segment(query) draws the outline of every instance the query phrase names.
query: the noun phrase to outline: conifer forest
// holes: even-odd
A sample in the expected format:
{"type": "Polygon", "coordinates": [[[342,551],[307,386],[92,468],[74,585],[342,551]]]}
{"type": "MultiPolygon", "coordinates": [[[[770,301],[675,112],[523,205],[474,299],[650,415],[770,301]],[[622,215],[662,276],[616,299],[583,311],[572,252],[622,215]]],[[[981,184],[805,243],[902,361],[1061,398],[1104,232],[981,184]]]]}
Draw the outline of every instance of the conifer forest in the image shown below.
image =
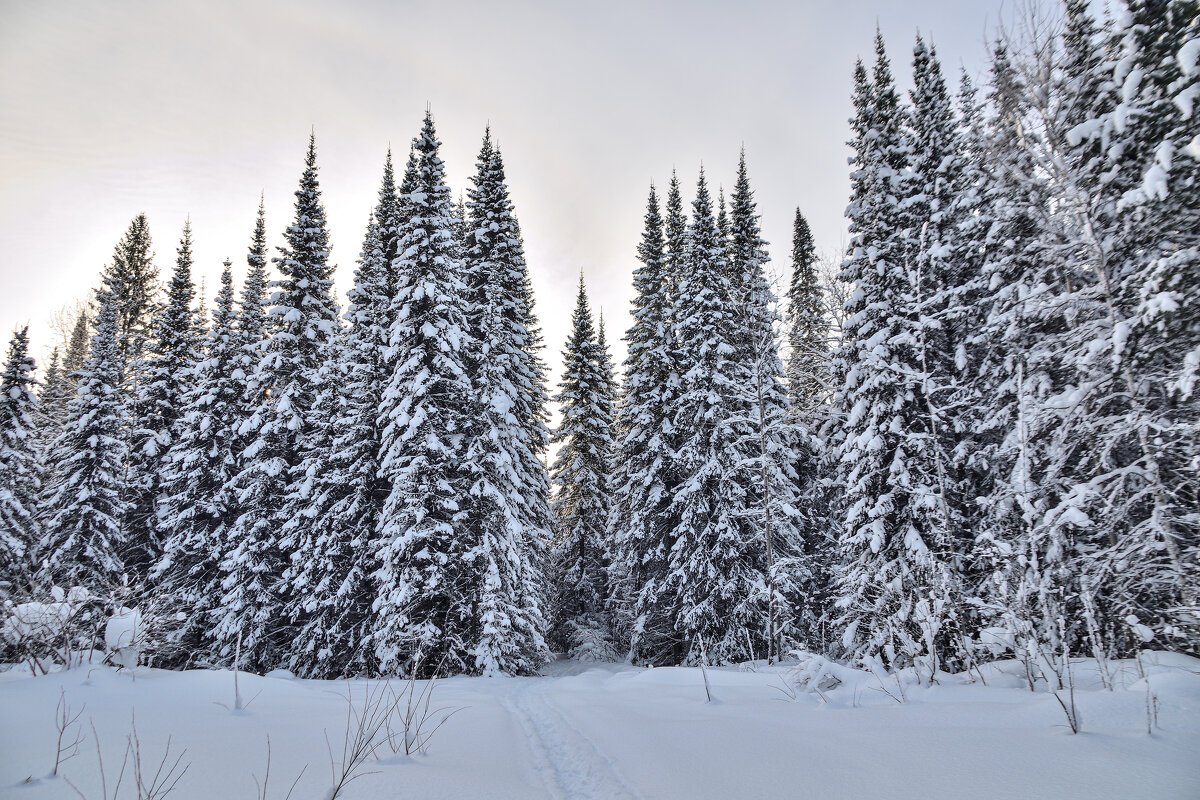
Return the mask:
{"type": "MultiPolygon", "coordinates": [[[[591,210],[627,236],[627,267],[598,275],[576,263],[541,264],[537,227],[520,225],[529,161],[505,160],[506,119],[471,132],[474,163],[456,163],[434,101],[371,160],[371,212],[360,241],[330,222],[337,161],[320,123],[286,146],[291,208],[258,191],[214,286],[201,216],[179,223],[123,206],[110,255],[88,285],[63,285],[55,342],[24,323],[11,332],[0,373],[0,795],[30,798],[293,797],[325,797],[778,798],[1138,797],[1186,800],[1200,783],[1200,408],[1200,0],[1033,0],[979,43],[981,70],[943,60],[930,34],[885,40],[882,24],[851,74],[830,77],[849,100],[847,196],[829,197],[847,237],[833,248],[810,194],[769,212],[763,187],[774,173],[753,138],[705,163],[656,163],[654,177],[627,188],[632,215],[591,210]],[[604,308],[604,284],[618,274],[632,306],[604,308]],[[767,213],[791,220],[789,241],[767,242],[767,213]]],[[[596,115],[639,147],[652,133],[596,115]]],[[[564,215],[586,206],[563,196],[564,215]]]]}
{"type": "MultiPolygon", "coordinates": [[[[543,341],[518,218],[498,140],[485,131],[465,196],[450,191],[432,111],[410,143],[384,156],[378,194],[343,304],[335,296],[315,134],[309,138],[281,249],[267,252],[267,208],[246,223],[248,278],[235,287],[228,261],[215,297],[202,297],[193,280],[193,231],[185,224],[169,264],[156,265],[148,219],[138,214],[118,241],[66,348],[35,366],[26,329],[10,339],[0,395],[0,589],[6,609],[83,597],[82,638],[118,610],[137,608],[154,640],[145,648],[154,667],[284,668],[302,677],[536,674],[552,654],[646,665],[733,664],[803,651],[887,670],[911,668],[926,681],[998,658],[1057,653],[1118,660],[1146,645],[1200,655],[1200,115],[1200,12],[1194,2],[1132,0],[1121,16],[1094,17],[1083,0],[1069,0],[1060,33],[1022,43],[996,39],[986,83],[946,73],[933,46],[918,35],[909,58],[891,60],[882,35],[852,73],[850,244],[831,270],[819,259],[803,209],[796,209],[790,254],[771,257],[761,233],[748,151],[741,152],[728,200],[701,175],[694,188],[671,179],[648,186],[628,330],[605,329],[582,276],[566,342],[543,341]],[[562,346],[562,379],[551,386],[545,352],[562,346]],[[629,355],[615,365],[608,339],[622,336],[629,355]],[[911,68],[913,91],[901,93],[892,73],[911,68]]],[[[4,644],[7,660],[42,663],[45,644],[12,636],[4,644]]]]}

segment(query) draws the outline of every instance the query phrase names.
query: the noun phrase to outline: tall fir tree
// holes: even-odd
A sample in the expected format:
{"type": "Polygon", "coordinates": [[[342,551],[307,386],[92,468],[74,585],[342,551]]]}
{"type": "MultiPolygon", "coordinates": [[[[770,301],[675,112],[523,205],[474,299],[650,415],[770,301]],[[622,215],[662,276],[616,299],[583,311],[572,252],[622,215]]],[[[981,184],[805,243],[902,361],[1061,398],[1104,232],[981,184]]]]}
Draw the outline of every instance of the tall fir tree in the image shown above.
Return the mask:
{"type": "Polygon", "coordinates": [[[135,377],[130,371],[131,366],[140,360],[150,335],[150,329],[157,306],[159,288],[157,267],[153,263],[152,243],[147,220],[144,213],[140,213],[131,222],[129,228],[115,247],[111,263],[104,268],[101,276],[104,287],[113,296],[118,312],[117,349],[125,391],[129,391],[135,377]]]}
{"type": "Polygon", "coordinates": [[[814,241],[807,221],[798,207],[793,221],[792,268],[787,295],[788,299],[787,333],[788,355],[787,369],[789,400],[794,415],[800,423],[812,431],[819,428],[819,409],[827,403],[831,389],[828,369],[830,321],[826,315],[822,288],[817,270],[818,260],[814,241]]]}
{"type": "Polygon", "coordinates": [[[718,189],[718,196],[716,206],[716,222],[717,226],[723,246],[727,249],[731,247],[731,232],[729,215],[723,185],[718,189]]]}
{"type": "Polygon", "coordinates": [[[477,613],[481,625],[473,669],[483,673],[532,673],[548,657],[544,637],[544,552],[550,538],[546,472],[538,457],[545,445],[543,372],[529,329],[536,326],[520,234],[506,184],[503,160],[488,131],[484,137],[466,206],[469,213],[463,249],[469,342],[465,360],[472,382],[477,425],[464,437],[465,458],[473,479],[464,509],[465,534],[477,550],[471,557],[482,565],[477,613]]]}
{"type": "MultiPolygon", "coordinates": [[[[671,414],[679,388],[679,356],[675,341],[673,300],[677,275],[668,259],[665,224],[653,184],[649,192],[643,233],[638,249],[639,266],[634,273],[633,323],[626,334],[627,354],[625,361],[619,438],[611,483],[612,505],[608,535],[613,553],[609,574],[610,600],[617,642],[636,660],[667,664],[674,652],[673,610],[665,599],[667,561],[674,539],[674,524],[668,507],[679,477],[674,463],[675,441],[671,414]]],[[[674,223],[683,216],[677,182],[673,179],[668,207],[674,223]]]]}
{"type": "Polygon", "coordinates": [[[379,476],[381,433],[377,413],[393,362],[387,357],[390,305],[396,289],[391,265],[397,254],[399,199],[389,150],[386,158],[377,202],[369,222],[348,299],[347,328],[326,363],[327,376],[338,370],[340,379],[328,382],[319,405],[332,418],[333,430],[328,448],[310,455],[312,475],[311,502],[304,514],[294,518],[295,524],[308,526],[287,574],[294,589],[290,617],[302,626],[291,659],[291,669],[308,677],[332,678],[374,672],[374,659],[366,643],[371,623],[370,607],[374,597],[370,578],[371,550],[380,513],[390,487],[379,476]]]}
{"type": "Polygon", "coordinates": [[[270,342],[276,321],[269,316],[271,298],[267,292],[270,283],[268,270],[264,203],[260,198],[255,225],[247,255],[247,271],[235,320],[237,355],[232,376],[241,386],[242,398],[236,410],[237,418],[231,428],[236,438],[233,447],[234,456],[240,470],[244,460],[244,450],[256,440],[267,403],[270,374],[259,369],[270,342]]]}
{"type": "Polygon", "coordinates": [[[125,432],[130,421],[120,387],[121,355],[118,346],[119,315],[117,299],[105,289],[96,296],[99,308],[87,359],[78,372],[79,382],[76,396],[69,402],[67,423],[54,446],[51,467],[56,477],[54,483],[47,486],[42,508],[46,515],[38,556],[40,562],[39,583],[65,587],[80,586],[97,595],[121,587],[125,571],[120,559],[125,545],[122,523],[128,509],[120,493],[127,455],[125,432]]]}
{"type": "MultiPolygon", "coordinates": [[[[1047,252],[1044,212],[1051,205],[1045,182],[1032,180],[1037,168],[1031,151],[1020,143],[1028,117],[1029,92],[1009,58],[1008,46],[998,42],[992,56],[990,115],[981,141],[989,166],[981,210],[993,221],[984,242],[982,273],[988,289],[981,297],[986,355],[979,372],[980,396],[990,398],[975,435],[980,464],[994,475],[976,530],[972,554],[980,580],[977,588],[984,624],[1003,631],[1018,654],[1035,657],[1040,648],[1062,652],[1061,626],[1069,598],[1076,595],[1074,569],[1078,557],[1075,521],[1056,512],[1070,492],[1069,464],[1077,459],[1075,448],[1060,451],[1052,445],[1053,430],[1065,423],[1062,405],[1054,400],[1071,392],[1069,301],[1069,280],[1047,252]]],[[[1082,439],[1074,447],[1087,447],[1082,439]]]]}
{"type": "Polygon", "coordinates": [[[848,210],[853,240],[840,278],[856,287],[848,308],[846,336],[834,360],[843,383],[836,397],[842,422],[838,479],[844,487],[844,528],[840,533],[840,563],[836,604],[843,645],[851,656],[868,664],[880,660],[896,668],[915,664],[926,682],[952,659],[950,644],[958,640],[955,615],[961,591],[936,464],[936,434],[931,428],[927,373],[921,358],[921,325],[912,266],[906,250],[911,215],[901,201],[910,194],[908,163],[910,151],[904,134],[907,112],[898,99],[881,35],[877,34],[873,81],[868,82],[861,64],[856,68],[852,197],[848,210]]]}
{"type": "Polygon", "coordinates": [[[68,340],[66,349],[61,353],[55,347],[39,396],[39,417],[37,427],[37,445],[43,461],[44,477],[51,482],[54,477],[48,472],[51,446],[61,432],[66,421],[68,402],[75,396],[78,384],[77,374],[87,357],[90,337],[90,317],[86,308],[77,317],[68,340]]]}
{"type": "Polygon", "coordinates": [[[402,222],[402,237],[394,267],[398,282],[389,337],[396,363],[381,401],[379,423],[383,427],[380,473],[391,488],[379,519],[375,549],[377,595],[372,609],[377,618],[370,641],[383,674],[474,671],[478,629],[475,565],[466,559],[474,544],[463,535],[461,503],[471,480],[463,460],[464,436],[475,421],[470,419],[472,388],[466,365],[468,328],[455,219],[431,112],[414,142],[416,169],[413,190],[401,198],[408,219],[402,222]]]}
{"type": "Polygon", "coordinates": [[[612,384],[606,366],[607,357],[598,339],[581,273],[571,332],[563,351],[564,371],[557,400],[563,416],[552,440],[560,446],[550,474],[555,491],[553,508],[557,524],[553,552],[553,643],[571,657],[606,661],[614,656],[611,628],[606,611],[608,555],[606,528],[610,507],[608,486],[612,454],[612,384]]]}
{"type": "Polygon", "coordinates": [[[738,343],[730,336],[735,311],[727,264],[705,179],[700,175],[675,304],[681,379],[679,399],[673,409],[673,426],[679,433],[677,456],[681,479],[671,498],[671,515],[678,520],[676,539],[668,555],[667,594],[677,605],[674,627],[677,637],[675,661],[695,663],[708,657],[720,664],[749,659],[767,651],[769,586],[766,544],[759,528],[745,512],[755,506],[751,490],[738,478],[744,460],[739,446],[754,436],[743,399],[747,390],[736,382],[746,377],[734,361],[738,343]]]}
{"type": "Polygon", "coordinates": [[[329,237],[318,177],[315,135],[310,135],[303,172],[296,192],[295,217],[284,233],[285,243],[275,261],[282,279],[272,282],[270,337],[251,383],[252,391],[266,399],[241,429],[254,437],[242,453],[243,464],[233,482],[240,513],[232,529],[222,564],[224,594],[216,633],[220,657],[232,658],[239,638],[248,664],[269,668],[278,665],[291,628],[285,610],[288,604],[287,591],[281,580],[291,557],[279,533],[289,513],[285,503],[292,483],[305,477],[296,473],[306,438],[316,431],[315,406],[328,344],[338,329],[337,312],[331,293],[333,267],[329,262],[329,237]]]}
{"type": "Polygon", "coordinates": [[[619,418],[620,396],[620,386],[615,373],[615,367],[608,339],[605,318],[602,309],[598,315],[597,336],[597,343],[601,356],[601,367],[604,378],[608,386],[608,395],[613,399],[613,415],[614,422],[619,418]]]}
{"type": "MultiPolygon", "coordinates": [[[[91,318],[86,310],[78,316],[72,330],[63,358],[63,367],[65,374],[69,377],[81,368],[87,356],[89,347],[91,318]]],[[[70,387],[74,389],[75,384],[73,382],[70,387]]]]}
{"type": "Polygon", "coordinates": [[[129,511],[124,524],[126,549],[122,560],[132,580],[140,580],[161,556],[162,543],[159,536],[158,517],[163,492],[162,478],[176,432],[175,427],[183,415],[192,371],[201,354],[196,320],[192,306],[195,295],[191,274],[193,263],[190,221],[185,223],[165,302],[155,313],[143,359],[134,366],[139,378],[131,411],[132,423],[128,469],[125,488],[129,511]]]}
{"type": "Polygon", "coordinates": [[[62,360],[59,348],[55,347],[52,351],[41,387],[37,395],[38,405],[38,415],[35,421],[35,448],[42,460],[49,454],[50,446],[61,430],[66,418],[66,410],[71,394],[68,377],[63,369],[62,360]]]}
{"type": "MultiPolygon", "coordinates": [[[[1200,580],[1200,473],[1195,453],[1200,421],[1200,397],[1194,389],[1200,369],[1200,289],[1195,278],[1200,259],[1200,232],[1181,221],[1195,218],[1200,208],[1200,53],[1200,5],[1194,0],[1130,0],[1108,102],[1113,109],[1092,108],[1110,133],[1109,171],[1098,178],[1115,197],[1116,224],[1090,260],[1103,296],[1105,347],[1088,366],[1102,378],[1092,411],[1110,449],[1096,462],[1095,493],[1086,510],[1101,546],[1086,589],[1097,589],[1101,633],[1092,637],[1110,640],[1109,653],[1126,654],[1144,645],[1127,621],[1134,617],[1150,627],[1164,644],[1200,652],[1200,580]]],[[[1094,142],[1082,142],[1083,169],[1094,142]]]]}
{"type": "Polygon", "coordinates": [[[968,343],[979,321],[973,301],[979,284],[972,252],[977,243],[970,237],[960,241],[958,228],[963,216],[957,203],[966,167],[956,115],[935,48],[918,35],[913,48],[913,87],[907,128],[908,172],[902,207],[906,218],[904,256],[912,294],[909,313],[921,378],[920,393],[925,417],[906,446],[911,471],[931,493],[938,512],[927,524],[927,541],[944,564],[946,580],[929,599],[925,630],[935,631],[930,647],[945,666],[955,669],[970,665],[971,651],[961,632],[974,624],[967,619],[973,608],[966,600],[970,582],[956,554],[968,553],[975,506],[967,464],[975,451],[968,442],[975,423],[974,412],[980,402],[971,378],[975,358],[969,358],[968,343]]]}
{"type": "Polygon", "coordinates": [[[161,467],[162,498],[158,505],[157,524],[163,552],[151,573],[160,589],[186,618],[172,633],[180,651],[178,661],[191,664],[209,657],[207,636],[221,593],[220,567],[221,545],[235,520],[235,507],[229,486],[236,472],[235,445],[243,395],[241,382],[234,375],[240,354],[231,266],[226,260],[214,311],[213,325],[204,342],[203,350],[181,395],[182,414],[176,422],[172,442],[161,467]]]}
{"type": "Polygon", "coordinates": [[[824,650],[829,610],[832,568],[835,561],[837,520],[835,507],[837,490],[830,478],[834,453],[826,436],[835,420],[832,404],[834,385],[830,362],[833,333],[826,292],[817,270],[818,260],[811,229],[798,208],[793,221],[791,272],[787,294],[788,304],[786,336],[788,351],[786,365],[787,387],[795,446],[796,490],[803,499],[799,506],[803,523],[801,549],[806,575],[800,576],[806,592],[794,602],[805,649],[824,650]]]}
{"type": "Polygon", "coordinates": [[[742,396],[727,400],[744,414],[749,428],[739,446],[743,455],[737,479],[745,486],[751,505],[747,515],[757,535],[764,539],[769,596],[766,657],[778,658],[785,643],[816,629],[820,614],[813,587],[800,588],[811,583],[814,573],[803,554],[802,531],[807,527],[814,536],[822,526],[819,520],[801,518],[796,468],[798,450],[775,332],[779,320],[774,293],[766,272],[769,256],[762,234],[743,149],[739,156],[737,176],[732,196],[729,230],[730,320],[729,329],[734,349],[733,362],[745,377],[735,382],[742,396]],[[803,624],[794,625],[793,604],[803,602],[803,624]]]}
{"type": "Polygon", "coordinates": [[[0,605],[30,590],[32,574],[31,556],[40,538],[37,503],[41,484],[39,459],[35,444],[35,422],[39,415],[37,399],[33,391],[35,364],[28,352],[28,326],[15,332],[10,342],[0,381],[0,605]]]}

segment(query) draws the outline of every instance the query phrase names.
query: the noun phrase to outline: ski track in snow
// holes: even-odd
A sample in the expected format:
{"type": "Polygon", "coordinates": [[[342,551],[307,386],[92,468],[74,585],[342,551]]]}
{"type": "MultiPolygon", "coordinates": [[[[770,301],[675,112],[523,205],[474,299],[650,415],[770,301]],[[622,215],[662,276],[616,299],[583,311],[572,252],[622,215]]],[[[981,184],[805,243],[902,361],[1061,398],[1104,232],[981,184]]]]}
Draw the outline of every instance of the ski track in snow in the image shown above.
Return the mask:
{"type": "Polygon", "coordinates": [[[619,773],[611,759],[601,752],[594,742],[570,722],[566,716],[548,697],[548,690],[553,681],[526,679],[504,703],[508,708],[525,734],[533,755],[534,765],[550,796],[562,800],[640,800],[640,796],[619,773]]]}

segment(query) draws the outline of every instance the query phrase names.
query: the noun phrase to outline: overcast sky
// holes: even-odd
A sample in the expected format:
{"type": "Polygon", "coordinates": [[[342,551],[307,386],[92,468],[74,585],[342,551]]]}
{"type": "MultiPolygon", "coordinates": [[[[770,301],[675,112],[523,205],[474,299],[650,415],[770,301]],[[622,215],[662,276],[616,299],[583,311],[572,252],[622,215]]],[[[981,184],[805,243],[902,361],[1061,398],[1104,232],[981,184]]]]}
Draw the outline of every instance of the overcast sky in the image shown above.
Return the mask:
{"type": "Polygon", "coordinates": [[[184,219],[192,219],[197,279],[214,295],[222,259],[232,257],[240,282],[260,191],[264,192],[272,247],[288,224],[309,130],[314,128],[341,298],[348,288],[389,142],[402,160],[427,104],[432,107],[454,193],[466,188],[484,129],[489,122],[503,151],[552,364],[557,368],[579,273],[584,270],[594,305],[604,309],[613,341],[627,328],[631,276],[649,183],[664,187],[676,167],[689,202],[701,162],[712,184],[731,185],[742,144],[777,272],[788,270],[792,214],[798,205],[811,222],[821,252],[844,247],[851,72],[856,56],[869,59],[876,23],[885,35],[899,82],[907,88],[913,38],[919,30],[934,42],[952,81],[962,65],[974,77],[984,76],[986,40],[999,18],[1003,0],[818,0],[714,2],[234,2],[0,1],[0,333],[30,323],[35,355],[48,354],[52,311],[88,295],[129,221],[140,210],[148,215],[161,274],[169,274],[184,219]]]}

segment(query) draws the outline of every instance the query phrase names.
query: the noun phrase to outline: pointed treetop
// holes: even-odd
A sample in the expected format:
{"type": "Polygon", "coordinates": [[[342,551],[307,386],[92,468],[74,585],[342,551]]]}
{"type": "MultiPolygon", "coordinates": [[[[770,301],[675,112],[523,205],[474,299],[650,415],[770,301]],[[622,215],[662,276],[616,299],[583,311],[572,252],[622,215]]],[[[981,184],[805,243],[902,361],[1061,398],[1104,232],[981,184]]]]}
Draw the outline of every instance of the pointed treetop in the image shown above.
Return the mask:
{"type": "Polygon", "coordinates": [[[392,151],[389,144],[386,151],[384,170],[382,182],[384,187],[394,186],[394,173],[392,151]]]}
{"type": "Polygon", "coordinates": [[[795,211],[793,231],[793,246],[792,257],[794,265],[807,267],[815,262],[816,258],[815,246],[810,227],[798,206],[795,211]]]}
{"type": "MultiPolygon", "coordinates": [[[[191,274],[193,264],[192,241],[190,217],[185,220],[179,245],[177,249],[176,267],[172,274],[168,287],[168,303],[173,314],[189,314],[191,305],[195,295],[191,274]]],[[[174,324],[182,324],[184,319],[175,319],[174,324]]]]}
{"type": "Polygon", "coordinates": [[[696,197],[693,203],[693,213],[698,223],[702,219],[708,220],[712,218],[712,204],[710,194],[708,190],[706,177],[704,167],[700,166],[696,197]]]}
{"type": "Polygon", "coordinates": [[[876,58],[873,70],[873,79],[876,101],[881,109],[893,109],[898,106],[899,100],[896,93],[889,60],[881,32],[877,31],[875,41],[875,52],[876,58]]]}
{"type": "Polygon", "coordinates": [[[668,262],[674,270],[678,270],[683,261],[686,248],[686,241],[687,219],[683,209],[683,204],[680,183],[676,173],[673,168],[666,203],[665,232],[668,262]]]}
{"type": "Polygon", "coordinates": [[[228,330],[232,325],[235,317],[233,305],[234,301],[234,293],[231,261],[227,258],[223,263],[223,267],[221,275],[221,287],[217,295],[213,317],[213,326],[212,332],[215,336],[219,331],[228,330]]]}
{"type": "Polygon", "coordinates": [[[658,197],[653,181],[650,186],[645,216],[645,226],[642,239],[638,246],[638,259],[649,265],[653,261],[656,265],[663,257],[664,238],[663,233],[663,221],[660,210],[658,197]]]}

